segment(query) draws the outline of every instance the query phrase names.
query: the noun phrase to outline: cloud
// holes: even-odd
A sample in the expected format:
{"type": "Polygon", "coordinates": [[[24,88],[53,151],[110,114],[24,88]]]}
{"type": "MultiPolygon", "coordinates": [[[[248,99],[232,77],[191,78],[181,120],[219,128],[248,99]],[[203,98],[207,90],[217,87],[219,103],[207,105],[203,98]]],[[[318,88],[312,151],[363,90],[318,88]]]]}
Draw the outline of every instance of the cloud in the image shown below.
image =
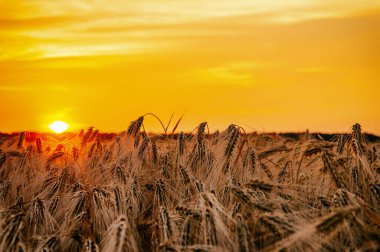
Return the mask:
{"type": "Polygon", "coordinates": [[[65,86],[54,85],[46,86],[42,86],[38,87],[28,86],[7,85],[3,85],[1,86],[0,87],[0,91],[3,92],[32,92],[45,91],[62,92],[70,90],[65,86]]]}
{"type": "Polygon", "coordinates": [[[212,66],[200,69],[196,69],[191,72],[189,78],[194,80],[200,83],[206,83],[219,85],[223,84],[232,85],[253,85],[255,82],[255,72],[263,69],[267,69],[271,67],[271,65],[267,63],[262,62],[248,61],[234,61],[232,62],[228,62],[220,65],[212,66]]]}
{"type": "Polygon", "coordinates": [[[0,9],[6,10],[0,13],[0,60],[29,60],[33,58],[72,57],[87,55],[121,55],[135,53],[143,53],[163,50],[188,43],[199,38],[217,36],[230,36],[243,33],[250,33],[259,26],[265,24],[288,24],[312,19],[332,17],[341,17],[380,7],[380,4],[373,0],[361,1],[359,5],[356,1],[336,1],[329,3],[322,1],[307,2],[296,0],[279,1],[275,3],[271,1],[250,1],[238,0],[233,2],[229,1],[204,0],[186,1],[158,1],[154,0],[132,2],[121,0],[115,0],[107,1],[103,0],[81,1],[74,0],[58,1],[36,0],[35,1],[6,3],[0,1],[0,9]]]}
{"type": "Polygon", "coordinates": [[[0,91],[5,92],[27,92],[32,90],[35,89],[31,87],[19,86],[0,86],[0,91]]]}
{"type": "Polygon", "coordinates": [[[319,73],[327,72],[328,70],[328,68],[320,66],[317,66],[313,67],[309,67],[299,68],[294,71],[298,73],[303,73],[308,74],[308,73],[312,74],[319,73]]]}

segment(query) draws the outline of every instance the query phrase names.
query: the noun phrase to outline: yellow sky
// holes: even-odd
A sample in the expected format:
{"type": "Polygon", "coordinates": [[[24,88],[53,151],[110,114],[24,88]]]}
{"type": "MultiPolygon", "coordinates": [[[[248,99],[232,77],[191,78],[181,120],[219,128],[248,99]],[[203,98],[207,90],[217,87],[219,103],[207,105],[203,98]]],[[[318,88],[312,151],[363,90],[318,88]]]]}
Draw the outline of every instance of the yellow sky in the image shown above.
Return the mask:
{"type": "MultiPolygon", "coordinates": [[[[361,123],[366,131],[380,134],[380,1],[319,0],[309,1],[289,0],[285,1],[201,0],[172,1],[78,0],[13,0],[0,0],[0,131],[36,130],[41,131],[48,130],[48,125],[55,120],[67,121],[73,130],[93,125],[104,131],[119,131],[125,129],[130,121],[147,112],[153,112],[167,122],[173,112],[175,120],[186,110],[180,129],[190,130],[203,121],[208,121],[212,129],[223,129],[230,123],[239,124],[248,130],[269,131],[304,130],[308,128],[312,131],[346,131],[356,122],[361,123]]],[[[159,131],[159,125],[152,119],[147,119],[147,130],[159,131]]]]}

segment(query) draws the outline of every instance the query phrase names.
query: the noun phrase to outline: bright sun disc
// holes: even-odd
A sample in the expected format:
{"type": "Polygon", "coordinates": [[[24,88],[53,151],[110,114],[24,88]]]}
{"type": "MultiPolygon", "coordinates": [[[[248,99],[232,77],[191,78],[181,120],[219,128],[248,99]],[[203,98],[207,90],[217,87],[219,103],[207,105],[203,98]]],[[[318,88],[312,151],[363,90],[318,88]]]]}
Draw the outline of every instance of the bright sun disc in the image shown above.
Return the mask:
{"type": "Polygon", "coordinates": [[[49,126],[50,129],[56,133],[61,133],[65,131],[68,127],[68,124],[64,122],[60,121],[56,121],[52,123],[49,126]]]}

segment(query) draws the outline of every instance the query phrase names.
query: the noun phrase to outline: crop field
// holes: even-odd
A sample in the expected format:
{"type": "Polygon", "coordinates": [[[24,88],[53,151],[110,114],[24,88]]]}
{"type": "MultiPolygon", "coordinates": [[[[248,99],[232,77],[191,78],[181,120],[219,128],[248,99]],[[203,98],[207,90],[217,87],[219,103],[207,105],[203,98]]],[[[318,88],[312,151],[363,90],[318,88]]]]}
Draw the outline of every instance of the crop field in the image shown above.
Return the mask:
{"type": "Polygon", "coordinates": [[[0,147],[0,251],[242,251],[380,251],[380,180],[379,143],[368,141],[359,124],[355,124],[349,132],[325,139],[317,135],[305,133],[297,140],[274,134],[247,133],[237,125],[231,125],[223,131],[209,132],[207,123],[201,123],[192,133],[164,134],[151,134],[145,131],[143,126],[144,118],[140,117],[131,123],[127,131],[116,134],[104,134],[93,128],[76,133],[66,133],[58,135],[25,132],[1,136],[0,147]]]}

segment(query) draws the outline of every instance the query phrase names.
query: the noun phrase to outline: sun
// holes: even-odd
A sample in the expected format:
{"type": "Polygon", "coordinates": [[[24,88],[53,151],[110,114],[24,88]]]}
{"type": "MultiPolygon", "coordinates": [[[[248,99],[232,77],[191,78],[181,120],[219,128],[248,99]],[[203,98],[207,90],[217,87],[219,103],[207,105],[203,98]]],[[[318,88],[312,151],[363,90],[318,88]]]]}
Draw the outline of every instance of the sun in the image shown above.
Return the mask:
{"type": "Polygon", "coordinates": [[[60,134],[61,133],[65,131],[69,126],[68,124],[62,121],[56,121],[52,123],[49,126],[50,129],[56,133],[60,134]]]}

